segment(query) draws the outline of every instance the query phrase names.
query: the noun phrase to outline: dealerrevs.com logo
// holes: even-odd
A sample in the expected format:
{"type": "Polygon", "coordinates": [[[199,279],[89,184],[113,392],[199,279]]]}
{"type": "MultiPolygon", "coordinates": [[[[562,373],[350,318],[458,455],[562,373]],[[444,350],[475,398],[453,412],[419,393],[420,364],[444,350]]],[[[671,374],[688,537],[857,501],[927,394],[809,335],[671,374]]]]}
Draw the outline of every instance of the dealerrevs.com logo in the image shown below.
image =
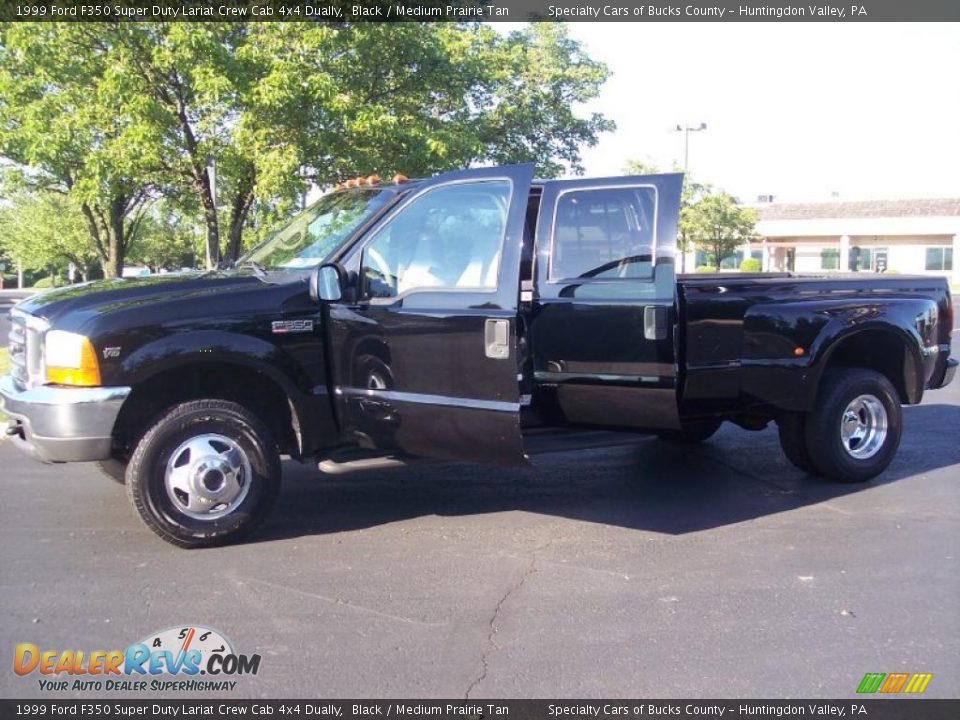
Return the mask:
{"type": "Polygon", "coordinates": [[[233,677],[258,674],[261,656],[236,653],[230,641],[217,630],[196,625],[171,628],[152,634],[122,650],[41,649],[33,643],[21,643],[15,646],[13,670],[19,676],[39,675],[38,682],[40,691],[232,691],[238,682],[233,677]]]}

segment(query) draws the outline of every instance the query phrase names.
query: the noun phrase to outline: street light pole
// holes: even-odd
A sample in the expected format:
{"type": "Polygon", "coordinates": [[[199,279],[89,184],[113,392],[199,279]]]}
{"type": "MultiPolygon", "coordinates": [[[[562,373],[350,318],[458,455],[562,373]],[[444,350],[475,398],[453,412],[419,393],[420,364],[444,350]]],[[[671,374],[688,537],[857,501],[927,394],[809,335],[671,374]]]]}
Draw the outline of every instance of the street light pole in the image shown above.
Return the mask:
{"type": "MultiPolygon", "coordinates": [[[[680,124],[676,125],[675,131],[684,133],[684,164],[683,168],[684,174],[684,178],[683,182],[687,183],[687,179],[689,163],[689,136],[691,132],[697,132],[706,130],[707,126],[705,122],[701,122],[698,126],[692,127],[686,124],[682,126],[680,124]]],[[[686,272],[686,263],[687,245],[685,231],[681,230],[683,240],[680,251],[681,261],[681,272],[686,272]]]]}
{"type": "Polygon", "coordinates": [[[689,136],[691,132],[699,132],[707,129],[707,126],[705,122],[701,122],[698,126],[694,127],[687,125],[676,125],[675,131],[684,133],[684,174],[686,175],[688,171],[689,161],[689,136]]]}

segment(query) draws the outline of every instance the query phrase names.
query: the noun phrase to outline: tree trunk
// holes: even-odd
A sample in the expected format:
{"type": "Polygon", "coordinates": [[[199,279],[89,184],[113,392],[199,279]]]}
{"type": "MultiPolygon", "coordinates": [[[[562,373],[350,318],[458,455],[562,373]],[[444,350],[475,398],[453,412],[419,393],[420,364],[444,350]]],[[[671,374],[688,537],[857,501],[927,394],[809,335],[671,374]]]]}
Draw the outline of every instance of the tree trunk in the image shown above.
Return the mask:
{"type": "Polygon", "coordinates": [[[252,179],[250,182],[244,182],[235,195],[231,204],[231,213],[228,240],[228,247],[227,258],[232,261],[236,261],[239,257],[242,246],[242,237],[243,227],[254,199],[252,179]]]}
{"type": "Polygon", "coordinates": [[[96,254],[99,260],[104,273],[104,277],[112,277],[109,273],[109,255],[108,248],[109,244],[105,246],[100,228],[93,208],[86,202],[82,202],[81,208],[91,236],[96,254]]]}
{"type": "Polygon", "coordinates": [[[204,198],[204,218],[206,225],[207,232],[206,253],[206,265],[208,270],[216,267],[220,260],[220,239],[217,215],[211,199],[209,205],[205,196],[204,198]]]}
{"type": "Polygon", "coordinates": [[[108,256],[106,260],[103,264],[103,269],[105,278],[111,278],[122,277],[122,273],[124,261],[118,251],[117,244],[111,239],[108,256]]]}
{"type": "Polygon", "coordinates": [[[108,235],[109,243],[109,256],[108,260],[111,272],[110,277],[121,277],[125,261],[126,242],[124,221],[126,213],[127,197],[123,196],[115,196],[111,202],[109,222],[110,226],[108,235]]]}

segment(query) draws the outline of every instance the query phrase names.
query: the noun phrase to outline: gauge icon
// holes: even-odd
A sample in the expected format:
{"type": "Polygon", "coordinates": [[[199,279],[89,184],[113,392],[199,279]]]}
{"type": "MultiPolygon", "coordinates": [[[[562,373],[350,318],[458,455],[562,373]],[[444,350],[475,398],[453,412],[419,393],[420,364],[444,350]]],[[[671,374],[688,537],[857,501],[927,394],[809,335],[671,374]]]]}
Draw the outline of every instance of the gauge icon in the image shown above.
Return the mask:
{"type": "Polygon", "coordinates": [[[201,667],[205,667],[210,657],[215,654],[226,655],[235,654],[230,641],[221,633],[214,629],[199,625],[184,625],[169,628],[147,636],[141,642],[149,648],[151,652],[158,651],[170,651],[175,658],[190,651],[199,651],[201,660],[197,664],[201,667]]]}

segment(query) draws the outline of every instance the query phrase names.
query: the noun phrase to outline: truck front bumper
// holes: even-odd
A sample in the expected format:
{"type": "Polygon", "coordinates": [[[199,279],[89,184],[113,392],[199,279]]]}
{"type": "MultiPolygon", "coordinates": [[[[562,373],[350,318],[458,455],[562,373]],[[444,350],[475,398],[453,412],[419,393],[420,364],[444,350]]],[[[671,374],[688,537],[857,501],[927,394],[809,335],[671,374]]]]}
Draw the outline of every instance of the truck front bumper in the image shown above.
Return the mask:
{"type": "Polygon", "coordinates": [[[0,406],[11,421],[6,432],[16,447],[34,459],[44,462],[90,461],[108,459],[111,451],[113,428],[122,405],[131,391],[130,387],[107,387],[85,388],[42,386],[27,388],[19,388],[9,374],[0,377],[0,406]]]}

